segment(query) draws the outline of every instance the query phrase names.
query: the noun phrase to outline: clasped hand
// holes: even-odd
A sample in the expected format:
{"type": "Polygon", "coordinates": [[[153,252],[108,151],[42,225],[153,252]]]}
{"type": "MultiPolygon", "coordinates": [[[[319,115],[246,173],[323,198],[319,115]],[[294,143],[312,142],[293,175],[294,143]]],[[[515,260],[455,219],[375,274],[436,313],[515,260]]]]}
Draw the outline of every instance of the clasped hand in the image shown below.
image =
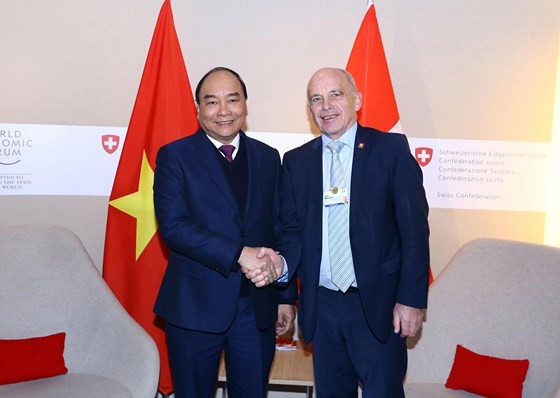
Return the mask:
{"type": "Polygon", "coordinates": [[[239,262],[242,271],[247,279],[254,283],[256,287],[262,287],[272,283],[283,274],[284,266],[284,260],[279,254],[272,249],[268,248],[260,248],[244,247],[238,262],[239,262]]]}

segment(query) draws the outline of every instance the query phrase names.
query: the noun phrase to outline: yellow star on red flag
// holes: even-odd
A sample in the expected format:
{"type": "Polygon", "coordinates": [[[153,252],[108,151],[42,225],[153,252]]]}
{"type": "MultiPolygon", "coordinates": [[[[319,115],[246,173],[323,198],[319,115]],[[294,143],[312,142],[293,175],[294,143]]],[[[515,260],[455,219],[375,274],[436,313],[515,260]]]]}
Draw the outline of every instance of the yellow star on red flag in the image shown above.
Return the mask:
{"type": "Polygon", "coordinates": [[[143,151],[139,182],[138,183],[138,191],[122,197],[110,201],[109,204],[114,207],[135,218],[136,218],[136,261],[157,231],[157,224],[153,200],[153,191],[154,173],[148,161],[145,150],[143,151]]]}
{"type": "Polygon", "coordinates": [[[191,87],[174,23],[170,0],[163,0],[146,60],[136,99],[128,127],[109,200],[104,252],[103,277],[115,295],[128,312],[150,335],[158,347],[160,358],[160,376],[158,390],[161,395],[167,396],[174,391],[167,352],[166,337],[159,318],[154,317],[153,307],[168,261],[168,249],[159,235],[153,205],[153,186],[155,162],[159,148],[168,143],[194,133],[199,128],[195,103],[193,99],[191,87]]]}

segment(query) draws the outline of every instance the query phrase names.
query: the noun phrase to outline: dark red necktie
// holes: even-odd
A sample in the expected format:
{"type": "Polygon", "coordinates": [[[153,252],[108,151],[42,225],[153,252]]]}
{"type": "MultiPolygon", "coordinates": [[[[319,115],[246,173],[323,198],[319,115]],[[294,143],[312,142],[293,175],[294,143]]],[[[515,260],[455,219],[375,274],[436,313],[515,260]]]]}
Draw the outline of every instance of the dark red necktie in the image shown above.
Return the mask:
{"type": "Polygon", "coordinates": [[[234,160],[233,159],[232,155],[235,149],[235,146],[231,145],[222,145],[219,149],[225,156],[226,160],[230,163],[234,160]]]}

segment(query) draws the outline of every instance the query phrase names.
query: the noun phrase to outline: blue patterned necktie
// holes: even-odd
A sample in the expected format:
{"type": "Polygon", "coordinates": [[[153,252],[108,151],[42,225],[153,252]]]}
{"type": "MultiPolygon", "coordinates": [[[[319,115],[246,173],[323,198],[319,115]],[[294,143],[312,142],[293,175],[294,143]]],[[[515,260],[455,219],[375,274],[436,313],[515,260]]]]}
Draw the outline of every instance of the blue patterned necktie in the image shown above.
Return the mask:
{"type": "MultiPolygon", "coordinates": [[[[343,292],[346,292],[355,279],[349,235],[349,207],[348,203],[329,207],[328,224],[329,254],[331,269],[333,283],[343,292]]],[[[337,188],[339,190],[346,187],[344,173],[344,169],[339,157],[339,152],[343,149],[344,143],[337,141],[331,141],[327,146],[332,155],[330,179],[331,189],[337,188]]]]}

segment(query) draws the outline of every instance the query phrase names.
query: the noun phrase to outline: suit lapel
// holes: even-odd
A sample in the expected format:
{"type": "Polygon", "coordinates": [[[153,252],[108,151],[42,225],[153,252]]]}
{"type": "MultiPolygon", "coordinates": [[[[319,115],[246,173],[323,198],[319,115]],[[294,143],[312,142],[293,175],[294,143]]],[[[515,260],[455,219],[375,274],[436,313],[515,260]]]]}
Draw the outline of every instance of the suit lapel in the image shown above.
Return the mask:
{"type": "MultiPolygon", "coordinates": [[[[304,181],[309,181],[309,196],[307,200],[309,204],[309,217],[312,225],[318,225],[320,229],[322,225],[323,193],[323,154],[321,137],[317,137],[310,145],[311,152],[307,158],[308,165],[307,170],[309,177],[304,181]]],[[[321,231],[314,235],[317,236],[321,236],[321,231]]]]}
{"type": "Polygon", "coordinates": [[[213,181],[219,191],[223,194],[225,198],[236,212],[239,212],[238,206],[228,181],[216,155],[214,146],[206,136],[203,130],[199,130],[196,134],[195,145],[198,149],[194,152],[200,163],[208,174],[211,181],[213,181]]]}
{"type": "Polygon", "coordinates": [[[252,201],[258,194],[257,190],[258,188],[258,184],[257,179],[258,175],[257,171],[261,169],[262,158],[262,154],[257,151],[252,140],[247,137],[242,131],[240,134],[241,135],[240,139],[241,145],[245,145],[247,157],[248,175],[248,185],[245,209],[242,209],[245,220],[249,211],[252,207],[252,201]]]}
{"type": "MultiPolygon", "coordinates": [[[[371,154],[374,148],[373,138],[371,134],[366,133],[362,127],[358,125],[354,147],[354,154],[352,167],[351,196],[351,201],[355,203],[365,195],[362,191],[366,188],[367,184],[364,184],[368,161],[371,154]]],[[[350,206],[350,219],[360,216],[357,213],[359,206],[350,206]]]]}

